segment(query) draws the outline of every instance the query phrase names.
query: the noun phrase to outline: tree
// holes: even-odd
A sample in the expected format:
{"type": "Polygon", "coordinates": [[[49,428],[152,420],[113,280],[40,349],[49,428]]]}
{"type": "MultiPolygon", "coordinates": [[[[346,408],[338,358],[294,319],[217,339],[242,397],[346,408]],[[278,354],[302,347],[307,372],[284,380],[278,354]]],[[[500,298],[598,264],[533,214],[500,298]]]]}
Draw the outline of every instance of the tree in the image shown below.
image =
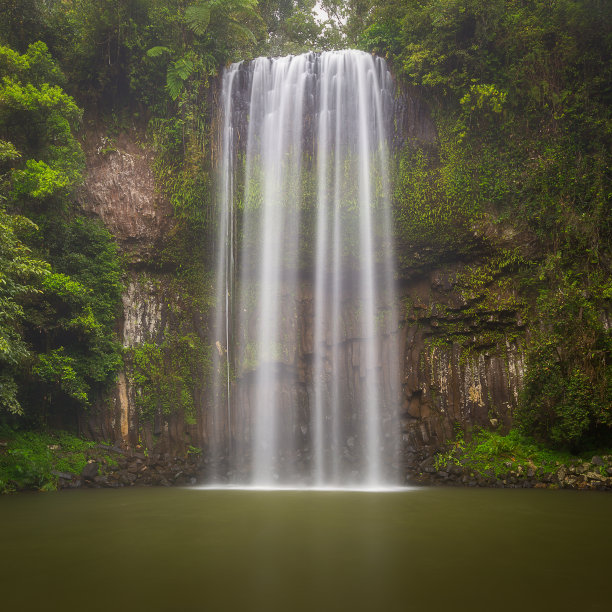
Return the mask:
{"type": "Polygon", "coordinates": [[[113,329],[121,292],[121,270],[116,246],[107,231],[97,222],[80,218],[75,209],[73,190],[81,181],[85,157],[74,134],[81,117],[81,110],[61,86],[65,80],[43,42],[35,42],[22,55],[5,46],[0,46],[0,176],[0,361],[2,385],[0,405],[13,413],[26,413],[36,421],[49,409],[66,403],[78,407],[85,407],[108,386],[120,364],[120,349],[113,329]]]}
{"type": "Polygon", "coordinates": [[[27,365],[32,356],[30,350],[23,337],[24,310],[22,304],[23,299],[41,291],[41,281],[49,272],[50,266],[45,262],[34,257],[31,251],[19,238],[19,233],[25,230],[30,231],[36,227],[25,217],[7,214],[0,206],[0,409],[15,414],[23,414],[23,409],[18,398],[18,389],[17,376],[27,365]]]}

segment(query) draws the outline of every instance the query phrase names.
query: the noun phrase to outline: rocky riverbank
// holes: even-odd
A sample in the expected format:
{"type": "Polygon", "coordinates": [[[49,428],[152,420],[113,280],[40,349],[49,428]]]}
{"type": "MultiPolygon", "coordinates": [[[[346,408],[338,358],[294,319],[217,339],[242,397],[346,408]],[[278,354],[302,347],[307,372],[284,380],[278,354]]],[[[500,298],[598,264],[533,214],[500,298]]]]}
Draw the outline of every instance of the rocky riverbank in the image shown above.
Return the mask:
{"type": "Polygon", "coordinates": [[[79,474],[55,471],[54,475],[58,478],[57,489],[86,488],[116,488],[130,486],[159,486],[192,485],[196,484],[201,469],[199,456],[195,453],[177,457],[166,454],[144,453],[137,450],[125,450],[100,444],[90,451],[87,463],[79,474]]]}
{"type": "Polygon", "coordinates": [[[407,479],[410,484],[417,485],[442,486],[492,487],[501,488],[536,488],[559,489],[594,490],[607,491],[612,490],[612,455],[597,456],[587,461],[579,461],[551,466],[521,465],[515,466],[510,460],[505,463],[506,471],[500,471],[499,467],[481,470],[473,466],[450,462],[443,465],[433,457],[428,457],[409,473],[407,479]]]}

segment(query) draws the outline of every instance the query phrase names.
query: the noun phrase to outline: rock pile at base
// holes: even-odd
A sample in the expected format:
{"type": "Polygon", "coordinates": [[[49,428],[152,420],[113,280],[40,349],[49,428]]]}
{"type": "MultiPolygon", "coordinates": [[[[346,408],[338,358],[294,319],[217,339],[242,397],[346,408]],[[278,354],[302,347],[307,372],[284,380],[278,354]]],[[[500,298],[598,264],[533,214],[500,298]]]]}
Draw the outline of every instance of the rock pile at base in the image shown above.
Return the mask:
{"type": "Polygon", "coordinates": [[[538,467],[526,467],[520,466],[513,468],[509,462],[507,473],[495,473],[491,470],[478,471],[473,467],[456,464],[448,464],[439,469],[435,468],[435,457],[428,457],[412,469],[406,479],[411,484],[441,486],[496,487],[501,488],[532,488],[598,490],[612,490],[612,455],[593,456],[590,461],[578,462],[570,464],[558,464],[554,469],[538,467]]]}
{"type": "Polygon", "coordinates": [[[59,489],[89,487],[87,488],[116,488],[130,486],[158,486],[193,485],[197,483],[197,479],[201,469],[199,456],[190,455],[177,457],[166,454],[147,454],[136,451],[126,451],[118,448],[99,445],[103,453],[97,453],[92,457],[79,475],[57,472],[59,489]]]}

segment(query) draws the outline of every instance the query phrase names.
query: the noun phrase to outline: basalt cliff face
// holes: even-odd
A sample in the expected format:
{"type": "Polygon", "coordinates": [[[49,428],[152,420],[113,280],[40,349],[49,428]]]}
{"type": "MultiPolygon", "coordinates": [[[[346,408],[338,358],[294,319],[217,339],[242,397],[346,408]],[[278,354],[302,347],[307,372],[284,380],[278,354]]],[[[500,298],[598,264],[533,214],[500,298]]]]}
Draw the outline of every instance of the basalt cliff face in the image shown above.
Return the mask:
{"type": "Polygon", "coordinates": [[[152,166],[153,154],[147,146],[142,144],[142,133],[135,131],[111,138],[98,129],[87,133],[84,143],[87,163],[86,179],[80,193],[80,205],[86,213],[101,220],[116,238],[125,263],[126,273],[121,315],[117,323],[117,331],[125,350],[125,368],[118,374],[116,386],[107,401],[98,403],[82,420],[81,429],[91,437],[108,440],[130,448],[142,443],[150,448],[157,444],[158,452],[178,452],[184,450],[194,426],[185,424],[184,415],[177,411],[162,419],[160,414],[144,420],[135,400],[140,390],[134,379],[130,350],[148,344],[160,344],[175,324],[176,311],[185,308],[172,286],[173,271],[163,269],[160,256],[174,227],[172,206],[156,187],[152,166]]]}
{"type": "Polygon", "coordinates": [[[454,264],[430,272],[419,279],[406,284],[403,289],[406,311],[401,330],[402,386],[402,421],[407,463],[411,466],[440,447],[444,442],[454,436],[456,427],[469,430],[475,425],[487,428],[509,428],[517,405],[524,372],[524,359],[521,340],[523,325],[517,312],[487,307],[474,317],[474,303],[466,303],[453,283],[462,264],[454,264]],[[461,341],[454,340],[458,328],[461,334],[461,341]]]}
{"type": "MultiPolygon", "coordinates": [[[[524,370],[522,343],[526,328],[511,288],[495,281],[490,291],[486,284],[474,293],[465,289],[466,271],[490,257],[485,247],[466,258],[412,268],[401,265],[398,272],[398,325],[391,324],[380,349],[381,380],[394,395],[402,426],[402,461],[406,470],[412,469],[453,435],[456,425],[467,428],[477,424],[485,427],[510,426],[517,401],[524,370]],[[393,363],[385,344],[398,346],[397,362],[393,363]],[[395,370],[399,370],[399,385],[393,386],[388,376],[395,370]]],[[[80,198],[83,211],[100,218],[115,236],[125,258],[127,270],[122,315],[117,328],[126,351],[147,344],[158,345],[177,328],[177,317],[187,321],[193,335],[212,350],[220,339],[212,338],[209,309],[193,307],[172,283],[175,270],[161,263],[159,256],[175,228],[171,203],[157,190],[152,169],[153,154],[136,133],[123,133],[112,141],[100,131],[91,131],[86,137],[87,174],[80,198]]],[[[205,381],[195,381],[190,390],[196,410],[188,418],[181,409],[165,410],[144,416],[137,400],[141,392],[129,356],[109,402],[97,406],[85,417],[81,428],[94,438],[102,438],[128,446],[143,444],[157,452],[180,452],[190,445],[207,447],[210,403],[205,381]]],[[[287,371],[287,384],[279,393],[302,406],[305,423],[308,419],[310,379],[312,368],[312,293],[306,278],[297,295],[287,296],[285,312],[280,314],[287,326],[298,327],[297,340],[284,351],[278,365],[287,371]]],[[[436,149],[436,132],[426,108],[415,94],[405,93],[399,100],[395,149],[409,146],[436,149]]],[[[342,311],[344,333],[340,340],[343,369],[351,394],[359,395],[365,367],[360,349],[363,340],[350,326],[352,305],[347,302],[342,311]]],[[[248,396],[241,399],[248,420],[248,396]]],[[[474,230],[481,235],[488,230],[482,226],[474,230]]],[[[406,248],[399,240],[398,249],[406,248]]],[[[505,237],[510,242],[519,238],[505,237]]]]}

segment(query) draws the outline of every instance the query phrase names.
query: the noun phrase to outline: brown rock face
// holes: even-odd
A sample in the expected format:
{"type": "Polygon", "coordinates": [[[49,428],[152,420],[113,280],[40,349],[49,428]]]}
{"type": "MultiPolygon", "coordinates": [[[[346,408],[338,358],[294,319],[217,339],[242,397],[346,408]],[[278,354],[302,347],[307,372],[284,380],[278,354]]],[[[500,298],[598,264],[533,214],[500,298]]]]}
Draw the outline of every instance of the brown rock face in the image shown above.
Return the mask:
{"type": "Polygon", "coordinates": [[[154,175],[151,170],[152,153],[136,142],[134,137],[122,134],[115,139],[96,133],[88,135],[85,142],[87,165],[86,179],[80,194],[80,199],[83,210],[100,218],[116,238],[123,252],[132,263],[146,263],[162,242],[171,225],[172,209],[170,202],[156,191],[154,175]]]}
{"type": "MultiPolygon", "coordinates": [[[[123,313],[118,325],[120,338],[126,349],[146,342],[155,342],[162,339],[167,322],[168,305],[174,301],[175,296],[168,295],[168,277],[154,270],[142,271],[155,262],[172,225],[172,208],[168,200],[157,192],[152,167],[153,153],[140,143],[137,133],[123,133],[112,139],[95,129],[86,135],[84,144],[87,166],[84,184],[79,194],[80,206],[87,213],[100,219],[115,237],[128,266],[128,276],[123,297],[123,313]]],[[[80,427],[94,438],[109,440],[129,446],[135,444],[141,434],[134,402],[135,391],[128,372],[122,371],[118,375],[116,388],[111,395],[111,404],[95,407],[87,413],[80,427]]]]}

